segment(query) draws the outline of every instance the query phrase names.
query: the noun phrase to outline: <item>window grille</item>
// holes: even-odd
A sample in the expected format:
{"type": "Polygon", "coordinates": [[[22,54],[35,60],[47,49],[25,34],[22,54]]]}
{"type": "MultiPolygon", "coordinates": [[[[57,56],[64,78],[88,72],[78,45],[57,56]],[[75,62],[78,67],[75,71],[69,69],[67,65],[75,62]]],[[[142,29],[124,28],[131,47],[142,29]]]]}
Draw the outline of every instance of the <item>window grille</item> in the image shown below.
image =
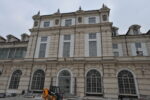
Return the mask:
{"type": "Polygon", "coordinates": [[[18,89],[19,84],[21,75],[22,75],[22,72],[20,70],[16,70],[15,73],[14,71],[11,77],[10,86],[9,84],[9,89],[18,89]]]}
{"type": "Polygon", "coordinates": [[[44,71],[40,70],[36,70],[38,71],[34,72],[33,76],[32,81],[31,89],[36,90],[43,90],[44,87],[45,75],[44,71]]]}
{"type": "Polygon", "coordinates": [[[96,17],[90,17],[89,20],[89,24],[95,24],[96,22],[96,17]]]}
{"type": "Polygon", "coordinates": [[[125,95],[123,94],[130,95],[135,95],[136,93],[136,89],[135,84],[134,77],[131,72],[127,71],[128,70],[124,70],[120,72],[119,71],[118,78],[119,92],[119,93],[125,95]]]}
{"type": "Polygon", "coordinates": [[[101,80],[101,76],[99,72],[97,70],[93,69],[94,70],[90,70],[87,74],[86,79],[86,93],[89,94],[98,94],[102,93],[102,87],[101,80]]]}
{"type": "Polygon", "coordinates": [[[72,24],[72,19],[69,19],[65,20],[65,26],[71,26],[72,24]]]}

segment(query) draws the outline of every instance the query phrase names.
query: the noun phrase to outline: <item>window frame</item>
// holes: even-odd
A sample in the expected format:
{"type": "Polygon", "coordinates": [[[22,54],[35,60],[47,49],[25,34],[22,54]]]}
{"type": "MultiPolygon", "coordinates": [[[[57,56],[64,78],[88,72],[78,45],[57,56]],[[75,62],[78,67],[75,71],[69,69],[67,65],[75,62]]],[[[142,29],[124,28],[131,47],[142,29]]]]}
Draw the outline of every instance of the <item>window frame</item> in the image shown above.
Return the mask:
{"type": "Polygon", "coordinates": [[[103,89],[102,85],[103,87],[102,82],[102,78],[101,74],[98,70],[94,69],[90,69],[86,74],[86,85],[85,83],[86,89],[86,95],[89,96],[99,96],[103,94],[103,89]],[[97,76],[94,75],[98,74],[97,75],[97,76]],[[87,75],[90,74],[92,75],[87,75]],[[92,85],[95,84],[97,85],[92,85]]]}
{"type": "Polygon", "coordinates": [[[20,81],[22,75],[22,71],[21,70],[17,70],[13,72],[9,83],[9,89],[18,89],[20,81]]]}
{"type": "Polygon", "coordinates": [[[72,19],[65,19],[65,26],[71,26],[72,24],[72,19]]]}
{"type": "Polygon", "coordinates": [[[91,24],[96,24],[96,17],[94,15],[93,17],[89,17],[88,19],[88,23],[91,24]]]}

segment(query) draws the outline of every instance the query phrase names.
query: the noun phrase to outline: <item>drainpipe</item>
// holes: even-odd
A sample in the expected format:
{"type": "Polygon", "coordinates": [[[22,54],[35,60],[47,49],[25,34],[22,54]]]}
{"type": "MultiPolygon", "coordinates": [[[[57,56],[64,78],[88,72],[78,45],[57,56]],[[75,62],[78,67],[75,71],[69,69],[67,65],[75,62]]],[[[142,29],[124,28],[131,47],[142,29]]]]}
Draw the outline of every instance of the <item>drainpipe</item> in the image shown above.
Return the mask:
{"type": "Polygon", "coordinates": [[[126,48],[127,56],[129,56],[128,47],[127,38],[125,34],[125,42],[126,48]]]}
{"type": "MultiPolygon", "coordinates": [[[[39,34],[40,26],[42,17],[40,16],[39,15],[40,19],[39,17],[39,23],[36,36],[35,48],[34,49],[32,61],[31,69],[29,83],[27,92],[28,91],[29,93],[30,89],[31,82],[32,78],[31,80],[33,68],[34,67],[35,57],[35,53],[37,45],[38,38],[39,34]]],[[[33,43],[33,42],[32,41],[32,43],[33,43]]]]}
{"type": "MultiPolygon", "coordinates": [[[[104,86],[103,81],[104,77],[103,79],[104,76],[104,71],[103,58],[103,46],[102,35],[102,31],[101,26],[100,24],[100,28],[101,40],[101,55],[102,61],[101,59],[102,63],[101,66],[102,64],[102,74],[103,76],[101,76],[102,80],[101,82],[102,84],[102,92],[104,97],[104,86]]],[[[101,13],[99,11],[99,18],[101,24],[101,16],[100,15],[101,13]]]]}

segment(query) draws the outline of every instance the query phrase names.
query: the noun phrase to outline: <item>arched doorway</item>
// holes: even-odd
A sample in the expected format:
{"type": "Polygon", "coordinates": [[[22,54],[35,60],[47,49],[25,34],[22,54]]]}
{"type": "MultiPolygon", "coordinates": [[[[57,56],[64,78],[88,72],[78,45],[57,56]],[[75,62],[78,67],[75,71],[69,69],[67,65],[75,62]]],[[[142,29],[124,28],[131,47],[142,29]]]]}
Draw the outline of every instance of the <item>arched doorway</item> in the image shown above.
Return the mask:
{"type": "Polygon", "coordinates": [[[63,95],[67,95],[71,94],[71,74],[68,70],[64,70],[60,72],[58,78],[58,85],[63,93],[65,94],[63,95]]]}
{"type": "Polygon", "coordinates": [[[119,94],[119,98],[122,100],[131,100],[129,99],[136,100],[137,98],[137,94],[135,82],[135,79],[133,75],[130,71],[126,70],[123,70],[119,72],[118,75],[118,82],[119,94]]]}
{"type": "Polygon", "coordinates": [[[9,89],[18,89],[20,80],[22,73],[22,71],[21,70],[17,70],[15,71],[14,71],[11,77],[10,84],[9,85],[9,89]]]}
{"type": "Polygon", "coordinates": [[[95,69],[93,69],[89,71],[88,72],[86,76],[86,95],[91,96],[97,96],[102,95],[102,85],[101,76],[100,72],[95,69]]]}
{"type": "Polygon", "coordinates": [[[34,90],[43,90],[44,86],[45,76],[45,74],[43,70],[38,70],[36,71],[35,71],[32,78],[32,82],[31,89],[34,90]]]}

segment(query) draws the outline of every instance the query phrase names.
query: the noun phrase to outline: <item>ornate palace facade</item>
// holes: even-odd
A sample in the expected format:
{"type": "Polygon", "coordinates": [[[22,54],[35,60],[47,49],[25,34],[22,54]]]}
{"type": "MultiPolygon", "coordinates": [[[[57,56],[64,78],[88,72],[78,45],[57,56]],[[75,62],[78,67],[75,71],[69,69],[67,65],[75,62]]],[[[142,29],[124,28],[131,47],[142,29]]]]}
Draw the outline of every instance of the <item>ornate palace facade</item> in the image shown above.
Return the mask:
{"type": "Polygon", "coordinates": [[[49,88],[51,85],[60,87],[65,96],[74,96],[79,97],[85,100],[127,100],[136,100],[143,97],[148,98],[150,95],[150,30],[146,33],[142,33],[140,30],[140,25],[131,25],[125,35],[118,35],[118,28],[113,26],[113,23],[109,21],[109,17],[110,9],[104,5],[101,9],[85,11],[80,8],[78,11],[69,13],[60,13],[59,10],[55,13],[50,15],[42,15],[38,14],[33,16],[34,24],[30,30],[31,34],[30,35],[24,34],[21,35],[21,40],[12,35],[8,35],[6,39],[0,36],[0,93],[20,93],[24,90],[27,91],[40,92],[44,88],[49,88]]]}

